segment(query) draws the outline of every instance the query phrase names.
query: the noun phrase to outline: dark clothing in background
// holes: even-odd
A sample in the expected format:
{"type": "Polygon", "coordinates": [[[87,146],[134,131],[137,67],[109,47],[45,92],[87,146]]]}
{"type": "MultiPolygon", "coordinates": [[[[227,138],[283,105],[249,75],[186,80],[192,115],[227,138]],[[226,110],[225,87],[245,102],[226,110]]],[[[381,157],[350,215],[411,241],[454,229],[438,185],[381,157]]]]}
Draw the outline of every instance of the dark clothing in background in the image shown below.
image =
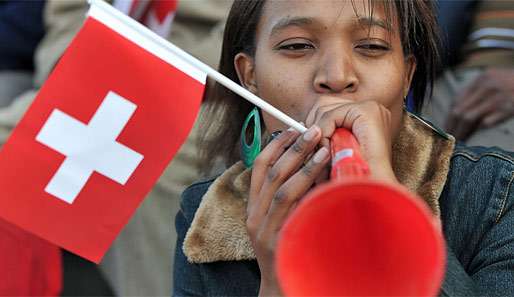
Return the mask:
{"type": "Polygon", "coordinates": [[[480,2],[477,0],[461,0],[457,1],[453,0],[439,0],[437,3],[437,17],[441,32],[441,36],[443,44],[443,48],[441,52],[443,61],[444,68],[453,66],[460,62],[459,57],[459,51],[461,47],[466,41],[471,25],[476,6],[480,2]]]}
{"type": "Polygon", "coordinates": [[[0,70],[33,70],[33,58],[36,47],[44,34],[43,16],[44,0],[23,1],[17,0],[9,0],[5,1],[0,1],[0,70]]]}

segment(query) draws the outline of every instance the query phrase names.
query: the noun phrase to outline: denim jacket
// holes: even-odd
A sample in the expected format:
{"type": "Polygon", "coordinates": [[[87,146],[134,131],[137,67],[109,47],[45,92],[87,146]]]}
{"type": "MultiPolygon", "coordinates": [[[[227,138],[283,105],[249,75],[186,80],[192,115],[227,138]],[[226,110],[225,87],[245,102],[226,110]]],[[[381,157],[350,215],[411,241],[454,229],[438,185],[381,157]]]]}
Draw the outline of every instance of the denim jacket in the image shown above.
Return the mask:
{"type": "MultiPolygon", "coordinates": [[[[436,216],[440,216],[447,248],[447,262],[445,278],[440,291],[440,296],[514,296],[514,154],[494,148],[455,146],[453,138],[437,132],[412,115],[407,115],[404,120],[403,128],[398,140],[393,147],[393,168],[400,182],[425,200],[436,216]]],[[[246,202],[250,173],[237,163],[218,178],[193,184],[183,194],[180,210],[176,217],[176,228],[178,236],[174,263],[174,287],[173,296],[250,296],[259,294],[260,272],[245,229],[246,202]]]]}

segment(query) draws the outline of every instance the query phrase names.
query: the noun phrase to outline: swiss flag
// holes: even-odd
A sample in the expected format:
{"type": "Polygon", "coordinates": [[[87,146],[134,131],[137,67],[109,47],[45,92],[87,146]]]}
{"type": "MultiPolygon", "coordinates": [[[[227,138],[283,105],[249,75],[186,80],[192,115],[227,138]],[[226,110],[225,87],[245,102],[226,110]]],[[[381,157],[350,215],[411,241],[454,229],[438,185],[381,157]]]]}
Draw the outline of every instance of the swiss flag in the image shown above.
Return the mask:
{"type": "Polygon", "coordinates": [[[0,217],[72,252],[98,263],[114,239],[151,188],[187,137],[199,109],[206,79],[205,74],[152,41],[157,37],[135,22],[131,24],[122,13],[111,15],[110,6],[103,4],[92,9],[83,27],[65,53],[33,103],[15,129],[0,153],[0,217]]]}

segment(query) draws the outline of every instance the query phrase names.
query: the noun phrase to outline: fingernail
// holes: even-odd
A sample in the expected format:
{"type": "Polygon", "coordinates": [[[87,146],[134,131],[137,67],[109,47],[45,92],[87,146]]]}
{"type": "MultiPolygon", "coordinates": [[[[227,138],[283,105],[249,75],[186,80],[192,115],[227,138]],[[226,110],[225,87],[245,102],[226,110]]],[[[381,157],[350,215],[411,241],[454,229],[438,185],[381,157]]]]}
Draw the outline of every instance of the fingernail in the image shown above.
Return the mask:
{"type": "Polygon", "coordinates": [[[317,135],[319,132],[319,128],[316,126],[311,126],[303,136],[303,139],[306,141],[310,141],[314,139],[317,135]]]}
{"type": "Polygon", "coordinates": [[[316,163],[321,163],[327,158],[329,153],[327,148],[325,147],[321,147],[316,153],[313,158],[313,161],[316,163]]]}
{"type": "Polygon", "coordinates": [[[292,127],[290,127],[286,130],[288,131],[292,132],[290,131],[294,131],[296,130],[292,127]]]}
{"type": "Polygon", "coordinates": [[[281,130],[277,130],[279,131],[274,131],[271,135],[271,139],[273,140],[277,138],[282,132],[281,130]]]}

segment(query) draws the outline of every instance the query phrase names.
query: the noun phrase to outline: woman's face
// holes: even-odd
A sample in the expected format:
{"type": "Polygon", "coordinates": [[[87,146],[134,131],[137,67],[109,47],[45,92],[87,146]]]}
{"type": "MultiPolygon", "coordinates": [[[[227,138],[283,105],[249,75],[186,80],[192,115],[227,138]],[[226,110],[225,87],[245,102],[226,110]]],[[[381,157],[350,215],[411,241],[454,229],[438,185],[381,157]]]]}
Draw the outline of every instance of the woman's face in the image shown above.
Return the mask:
{"type": "MultiPolygon", "coordinates": [[[[247,88],[296,120],[304,122],[308,126],[313,125],[314,111],[317,107],[337,103],[367,100],[376,100],[391,111],[393,131],[397,132],[400,125],[404,98],[407,94],[411,79],[415,66],[413,59],[404,56],[400,40],[397,24],[387,24],[383,9],[377,4],[370,19],[368,0],[343,1],[338,0],[267,0],[256,33],[256,52],[253,58],[245,54],[238,54],[235,59],[236,68],[240,78],[247,88]]],[[[264,121],[268,131],[282,130],[288,127],[264,112],[264,121]]]]}

